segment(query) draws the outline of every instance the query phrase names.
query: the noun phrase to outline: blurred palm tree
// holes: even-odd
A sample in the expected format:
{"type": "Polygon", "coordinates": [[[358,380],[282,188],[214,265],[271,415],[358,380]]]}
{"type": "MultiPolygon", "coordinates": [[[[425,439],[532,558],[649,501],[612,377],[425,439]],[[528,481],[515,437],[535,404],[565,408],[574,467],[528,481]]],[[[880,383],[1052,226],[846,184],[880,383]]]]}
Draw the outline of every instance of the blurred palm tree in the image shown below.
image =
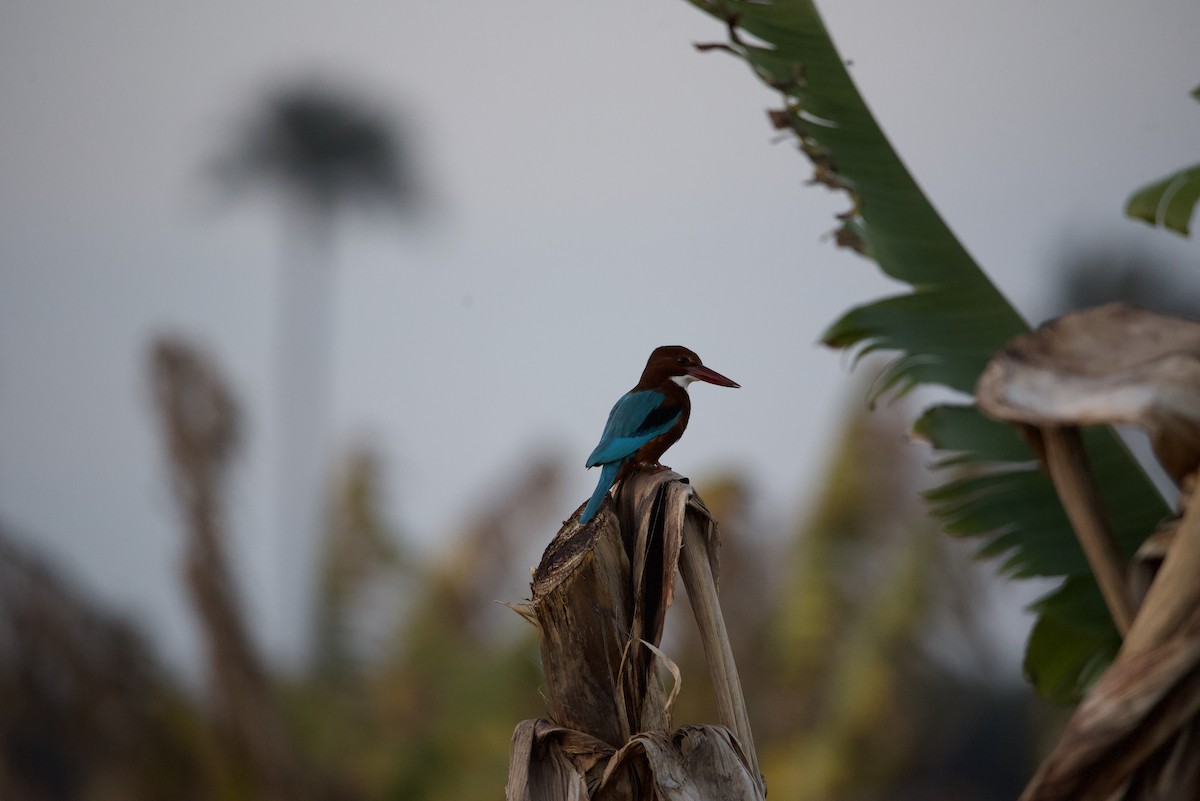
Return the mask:
{"type": "Polygon", "coordinates": [[[273,594],[280,614],[291,614],[283,623],[282,642],[274,643],[293,659],[306,652],[302,625],[311,619],[313,560],[324,498],[325,472],[330,460],[328,446],[331,390],[334,226],[343,209],[380,210],[401,215],[412,212],[420,195],[412,174],[409,146],[386,115],[348,93],[312,83],[284,87],[268,98],[240,127],[232,144],[215,165],[219,184],[233,196],[251,189],[269,189],[282,202],[284,239],[276,334],[276,404],[278,412],[276,547],[280,560],[273,594]]]}

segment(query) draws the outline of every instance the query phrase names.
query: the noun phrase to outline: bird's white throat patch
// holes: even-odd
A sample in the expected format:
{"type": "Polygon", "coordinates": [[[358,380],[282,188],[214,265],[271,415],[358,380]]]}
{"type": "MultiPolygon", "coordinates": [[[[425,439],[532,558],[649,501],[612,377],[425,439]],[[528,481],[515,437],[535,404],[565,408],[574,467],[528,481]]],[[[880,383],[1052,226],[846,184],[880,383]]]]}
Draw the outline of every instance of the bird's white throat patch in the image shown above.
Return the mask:
{"type": "Polygon", "coordinates": [[[685,375],[673,376],[670,380],[686,390],[689,384],[693,383],[696,379],[692,375],[683,374],[685,375]]]}

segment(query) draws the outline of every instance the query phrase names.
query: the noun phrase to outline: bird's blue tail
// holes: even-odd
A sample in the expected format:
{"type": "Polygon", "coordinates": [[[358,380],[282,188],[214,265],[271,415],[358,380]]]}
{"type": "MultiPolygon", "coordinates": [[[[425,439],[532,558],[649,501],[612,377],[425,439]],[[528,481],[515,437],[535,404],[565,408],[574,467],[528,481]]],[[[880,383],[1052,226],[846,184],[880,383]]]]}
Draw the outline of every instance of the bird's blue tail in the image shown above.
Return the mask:
{"type": "Polygon", "coordinates": [[[588,523],[598,511],[608,491],[615,481],[624,460],[603,464],[598,483],[591,498],[579,519],[581,525],[588,523]]]}

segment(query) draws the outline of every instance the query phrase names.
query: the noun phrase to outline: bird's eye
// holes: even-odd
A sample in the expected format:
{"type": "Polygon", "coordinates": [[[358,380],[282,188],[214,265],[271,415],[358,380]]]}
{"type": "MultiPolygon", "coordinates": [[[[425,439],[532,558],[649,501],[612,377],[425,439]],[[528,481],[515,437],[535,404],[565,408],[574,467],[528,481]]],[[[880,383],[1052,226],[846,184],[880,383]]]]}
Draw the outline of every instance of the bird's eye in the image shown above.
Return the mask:
{"type": "Polygon", "coordinates": [[[682,356],[681,356],[677,358],[677,362],[682,365],[687,365],[688,362],[686,357],[682,356]]]}

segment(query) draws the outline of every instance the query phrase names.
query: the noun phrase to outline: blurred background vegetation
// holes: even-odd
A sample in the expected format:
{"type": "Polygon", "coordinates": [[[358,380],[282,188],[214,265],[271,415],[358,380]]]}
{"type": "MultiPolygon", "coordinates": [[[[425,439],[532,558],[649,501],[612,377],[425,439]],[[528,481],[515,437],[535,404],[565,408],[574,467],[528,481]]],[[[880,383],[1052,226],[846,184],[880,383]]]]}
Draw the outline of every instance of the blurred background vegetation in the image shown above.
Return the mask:
{"type": "MultiPolygon", "coordinates": [[[[529,568],[574,503],[562,491],[567,460],[554,455],[531,458],[470,508],[437,559],[418,562],[410,542],[381,512],[388,456],[366,446],[313,448],[324,428],[318,403],[288,435],[307,440],[281,463],[285,473],[303,453],[318,461],[293,475],[316,477],[317,486],[284,494],[321,511],[312,525],[320,542],[302,670],[272,669],[251,637],[228,553],[229,470],[246,430],[235,391],[212,356],[176,337],[155,341],[147,363],[186,555],[177,573],[205,637],[204,685],[196,688],[167,673],[151,645],[117,615],[103,608],[10,531],[0,530],[0,788],[5,799],[453,799],[501,796],[510,734],[516,721],[541,714],[536,633],[504,604],[525,598],[529,568]]],[[[993,666],[999,655],[986,635],[990,582],[964,549],[939,534],[919,502],[929,458],[907,440],[903,402],[871,412],[857,385],[819,487],[797,489],[810,499],[783,541],[771,534],[752,485],[735,472],[699,478],[698,488],[724,529],[722,596],[774,798],[912,798],[1003,799],[1017,794],[1059,716],[993,666]]],[[[385,131],[354,131],[363,119],[326,97],[286,97],[272,108],[279,123],[296,107],[326,106],[270,132],[271,147],[253,146],[243,167],[298,187],[301,215],[331,215],[360,182],[392,200],[398,179],[385,131]]],[[[685,678],[676,723],[712,721],[705,670],[695,632],[670,629],[667,643],[685,678]]],[[[281,385],[280,397],[322,393],[327,368],[293,340],[279,358],[294,360],[281,380],[315,382],[314,386],[281,385]]],[[[328,257],[328,219],[314,232],[307,266],[328,257]]],[[[291,300],[310,309],[322,301],[320,281],[298,291],[291,300]]]]}
{"type": "MultiPolygon", "coordinates": [[[[329,279],[335,216],[375,203],[412,211],[417,197],[404,148],[382,118],[324,87],[298,86],[273,95],[215,164],[216,186],[235,194],[260,186],[280,190],[287,230],[277,348],[279,417],[284,422],[278,478],[283,538],[314,537],[319,560],[312,575],[294,574],[293,599],[310,609],[301,669],[273,668],[252,636],[231,560],[227,512],[232,470],[247,429],[236,393],[214,356],[173,335],[151,342],[147,364],[185,554],[176,577],[200,625],[206,657],[199,688],[167,672],[151,644],[115,613],[105,609],[13,532],[0,530],[0,797],[25,801],[184,799],[449,799],[500,797],[505,781],[509,737],[517,721],[542,714],[536,633],[504,604],[525,598],[529,569],[574,503],[563,492],[568,459],[556,454],[528,457],[487,496],[465,508],[460,528],[441,537],[451,545],[431,560],[417,560],[412,544],[382,513],[389,456],[365,445],[335,446],[327,433],[329,279]]],[[[1049,715],[1013,678],[988,668],[997,655],[980,632],[989,582],[929,521],[918,500],[926,472],[904,433],[903,404],[874,412],[854,400],[818,488],[796,488],[811,500],[783,541],[770,533],[752,485],[735,472],[698,479],[700,491],[724,528],[722,591],[773,796],[788,798],[1011,798],[1033,766],[1049,715]]],[[[670,632],[668,643],[685,676],[677,723],[714,720],[698,639],[687,629],[670,632]]]]}
{"type": "MultiPolygon", "coordinates": [[[[455,544],[432,563],[415,562],[408,541],[379,512],[379,498],[387,484],[385,455],[358,448],[342,455],[328,492],[308,660],[300,673],[272,671],[249,638],[225,551],[226,471],[241,427],[236,403],[216,364],[183,341],[164,340],[155,347],[152,368],[188,555],[179,572],[206,639],[205,685],[191,688],[165,672],[149,643],[31,550],[0,531],[0,723],[3,734],[2,797],[17,799],[454,799],[501,797],[511,731],[518,720],[544,714],[535,631],[503,604],[527,597],[528,569],[574,503],[561,493],[564,462],[558,458],[531,459],[446,538],[455,544]]],[[[997,655],[983,634],[989,583],[965,551],[930,524],[917,495],[926,477],[896,408],[872,412],[853,402],[822,483],[782,544],[765,532],[753,487],[735,473],[700,479],[698,489],[723,526],[721,591],[773,797],[1011,799],[1021,787],[1057,717],[1011,677],[988,668],[997,655]]],[[[676,723],[714,721],[702,655],[694,632],[682,628],[668,631],[667,648],[684,672],[676,723]]]]}
{"type": "MultiPolygon", "coordinates": [[[[445,546],[429,557],[383,512],[394,454],[332,440],[329,421],[331,280],[336,217],[346,211],[426,212],[408,144],[375,111],[321,86],[291,85],[258,107],[213,164],[214,184],[231,197],[262,186],[280,191],[285,233],[277,347],[281,533],[316,545],[315,570],[298,558],[288,576],[292,602],[304,607],[306,653],[297,667],[272,665],[253,636],[232,560],[228,507],[248,425],[219,356],[172,334],[147,344],[145,382],[153,388],[166,483],[173,491],[183,555],[174,578],[188,600],[204,643],[199,685],[167,669],[155,645],[36,550],[37,531],[14,531],[0,520],[0,799],[18,801],[194,799],[470,799],[502,797],[511,731],[518,721],[543,714],[536,632],[506,605],[527,597],[529,568],[578,501],[564,492],[580,454],[527,453],[483,495],[464,500],[459,525],[436,536],[445,546]]],[[[905,401],[869,411],[866,380],[846,389],[846,410],[818,486],[794,489],[806,501],[782,521],[769,518],[751,480],[734,470],[694,476],[699,492],[722,525],[722,596],[772,799],[1009,799],[1018,794],[1062,721],[1062,712],[1038,700],[1016,675],[997,669],[992,569],[973,562],[968,548],[940,534],[919,499],[931,484],[928,453],[908,440],[905,401]]],[[[1065,254],[1058,297],[1044,315],[1117,298],[1193,315],[1171,273],[1103,248],[1065,254]]],[[[675,723],[714,721],[699,643],[692,630],[668,624],[667,651],[684,672],[675,723]]]]}

